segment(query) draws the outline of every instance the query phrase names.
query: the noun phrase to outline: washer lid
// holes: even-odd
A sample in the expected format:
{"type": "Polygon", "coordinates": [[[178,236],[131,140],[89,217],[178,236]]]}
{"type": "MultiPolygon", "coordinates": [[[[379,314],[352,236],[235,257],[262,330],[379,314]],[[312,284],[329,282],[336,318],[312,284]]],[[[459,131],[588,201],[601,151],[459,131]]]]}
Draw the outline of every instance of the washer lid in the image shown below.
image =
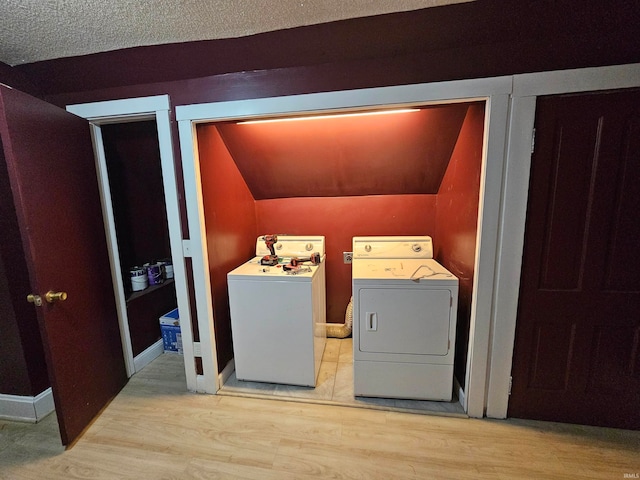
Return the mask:
{"type": "Polygon", "coordinates": [[[433,246],[431,237],[427,236],[389,236],[385,237],[353,237],[353,258],[433,258],[433,246]]]}
{"type": "Polygon", "coordinates": [[[458,285],[458,278],[433,259],[366,259],[354,259],[352,265],[352,277],[354,281],[381,281],[386,284],[393,282],[414,283],[427,283],[431,285],[458,285]]]}

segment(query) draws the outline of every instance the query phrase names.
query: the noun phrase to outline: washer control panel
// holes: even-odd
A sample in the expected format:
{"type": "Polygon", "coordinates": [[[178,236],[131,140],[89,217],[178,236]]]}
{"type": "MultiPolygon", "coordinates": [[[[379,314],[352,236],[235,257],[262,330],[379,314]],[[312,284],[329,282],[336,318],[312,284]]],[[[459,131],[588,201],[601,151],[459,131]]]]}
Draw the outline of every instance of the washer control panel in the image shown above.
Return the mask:
{"type": "MultiPolygon", "coordinates": [[[[275,253],[280,257],[301,257],[308,256],[310,252],[318,252],[321,256],[325,254],[325,236],[305,236],[283,235],[277,234],[277,241],[274,245],[275,253]]],[[[259,236],[256,241],[256,256],[264,256],[270,253],[263,239],[264,236],[259,236]]]]}

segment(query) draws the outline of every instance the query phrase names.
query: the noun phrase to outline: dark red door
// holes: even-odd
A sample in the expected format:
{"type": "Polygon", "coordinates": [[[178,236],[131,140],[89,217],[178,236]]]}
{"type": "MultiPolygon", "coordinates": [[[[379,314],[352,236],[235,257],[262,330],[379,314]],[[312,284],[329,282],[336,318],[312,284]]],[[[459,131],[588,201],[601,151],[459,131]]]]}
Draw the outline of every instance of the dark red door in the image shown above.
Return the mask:
{"type": "Polygon", "coordinates": [[[538,100],[536,119],[536,144],[532,164],[514,357],[512,394],[509,405],[509,416],[635,429],[640,428],[640,257],[640,90],[588,95],[549,97],[538,100]]]}
{"type": "Polygon", "coordinates": [[[117,394],[127,381],[107,252],[92,146],[87,122],[56,107],[15,90],[0,86],[0,131],[33,292],[24,292],[25,301],[28,293],[42,296],[42,306],[36,306],[63,445],[72,444],[106,404],[117,394]],[[47,291],[68,293],[67,300],[48,303],[44,297],[47,291]]]}

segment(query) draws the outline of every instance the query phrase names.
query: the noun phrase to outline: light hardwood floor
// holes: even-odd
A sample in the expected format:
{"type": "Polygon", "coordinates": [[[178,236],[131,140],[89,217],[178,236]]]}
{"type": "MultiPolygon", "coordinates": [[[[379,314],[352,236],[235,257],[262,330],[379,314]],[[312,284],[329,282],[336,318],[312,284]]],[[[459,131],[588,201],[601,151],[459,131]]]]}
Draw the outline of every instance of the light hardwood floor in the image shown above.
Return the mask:
{"type": "Polygon", "coordinates": [[[231,396],[191,394],[186,391],[181,357],[164,354],[137,374],[75,445],[68,451],[61,448],[54,414],[36,425],[0,421],[0,479],[238,479],[283,480],[320,478],[337,479],[611,479],[636,478],[640,473],[640,432],[516,420],[482,420],[293,402],[282,399],[256,399],[231,396]]]}

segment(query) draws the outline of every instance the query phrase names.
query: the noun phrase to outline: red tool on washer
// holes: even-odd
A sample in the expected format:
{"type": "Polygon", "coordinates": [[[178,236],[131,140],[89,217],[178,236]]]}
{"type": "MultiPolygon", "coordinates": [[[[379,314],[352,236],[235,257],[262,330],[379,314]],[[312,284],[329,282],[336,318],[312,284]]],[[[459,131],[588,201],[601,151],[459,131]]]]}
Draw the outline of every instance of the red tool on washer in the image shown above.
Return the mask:
{"type": "Polygon", "coordinates": [[[274,266],[278,264],[278,257],[275,253],[274,244],[277,243],[277,235],[266,235],[261,238],[265,241],[265,243],[271,254],[263,257],[260,262],[261,265],[265,265],[274,266]]]}
{"type": "Polygon", "coordinates": [[[297,266],[305,262],[310,262],[314,265],[317,265],[321,263],[321,258],[320,253],[316,252],[307,257],[303,257],[301,258],[297,257],[293,257],[291,260],[290,264],[293,266],[297,266]]]}
{"type": "Polygon", "coordinates": [[[316,265],[320,264],[322,259],[319,253],[315,252],[309,257],[292,257],[290,263],[283,265],[283,270],[289,274],[293,274],[302,273],[302,271],[311,271],[310,266],[305,269],[303,264],[306,262],[311,262],[312,265],[316,265]]]}

